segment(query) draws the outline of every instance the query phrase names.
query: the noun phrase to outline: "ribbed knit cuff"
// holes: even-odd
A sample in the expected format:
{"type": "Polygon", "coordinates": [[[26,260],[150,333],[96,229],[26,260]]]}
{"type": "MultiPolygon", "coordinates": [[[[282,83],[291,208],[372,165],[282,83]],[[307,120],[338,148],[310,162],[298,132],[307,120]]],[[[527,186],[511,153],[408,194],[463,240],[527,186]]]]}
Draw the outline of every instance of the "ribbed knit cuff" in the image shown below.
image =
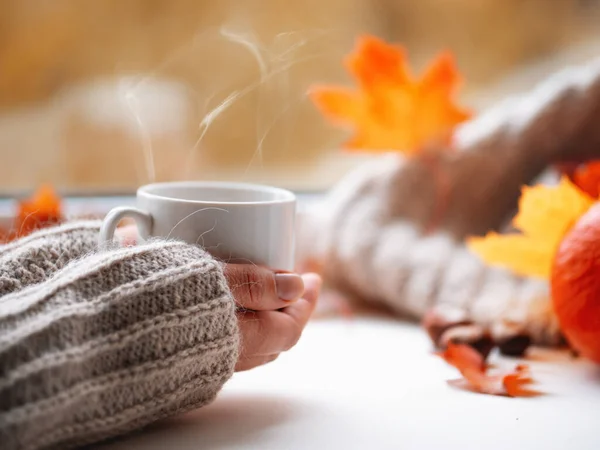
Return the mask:
{"type": "Polygon", "coordinates": [[[234,304],[220,265],[200,248],[182,243],[157,241],[134,247],[91,254],[67,266],[45,282],[12,292],[0,299],[0,438],[3,449],[67,448],[117,435],[170,415],[209,403],[233,373],[238,353],[238,331],[234,304]]]}

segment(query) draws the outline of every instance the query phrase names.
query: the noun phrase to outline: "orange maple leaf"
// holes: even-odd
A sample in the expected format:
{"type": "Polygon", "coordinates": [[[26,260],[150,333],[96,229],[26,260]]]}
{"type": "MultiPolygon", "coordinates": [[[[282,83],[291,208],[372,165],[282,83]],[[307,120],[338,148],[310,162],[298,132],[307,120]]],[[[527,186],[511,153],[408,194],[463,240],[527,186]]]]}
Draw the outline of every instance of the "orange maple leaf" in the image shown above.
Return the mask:
{"type": "Polygon", "coordinates": [[[468,371],[482,372],[486,369],[486,364],[481,354],[472,347],[464,344],[458,344],[450,342],[444,350],[435,354],[441,357],[449,364],[457,368],[462,374],[463,370],[468,371]]]}
{"type": "Polygon", "coordinates": [[[12,238],[10,231],[6,229],[2,228],[0,228],[0,245],[3,244],[10,242],[10,241],[12,238]]]}
{"type": "Polygon", "coordinates": [[[532,397],[541,395],[541,392],[529,388],[529,386],[535,382],[528,374],[522,372],[517,368],[514,373],[510,373],[502,377],[502,383],[507,395],[511,397],[532,397]]]}
{"type": "Polygon", "coordinates": [[[414,155],[430,145],[449,144],[454,127],[472,116],[469,111],[454,105],[452,98],[461,80],[450,52],[441,53],[428,67],[420,79],[415,79],[410,73],[403,48],[396,45],[389,44],[373,36],[366,35],[359,38],[354,52],[345,61],[347,69],[357,80],[358,90],[336,86],[323,86],[311,88],[310,97],[323,114],[335,123],[355,127],[355,135],[344,145],[349,149],[373,151],[398,151],[414,155]]]}
{"type": "Polygon", "coordinates": [[[42,185],[34,194],[31,198],[19,202],[18,213],[15,225],[17,232],[17,237],[25,235],[36,229],[56,223],[62,220],[63,215],[62,212],[61,199],[50,185],[42,185]]]}
{"type": "Polygon", "coordinates": [[[445,350],[436,354],[458,370],[464,378],[447,381],[452,386],[478,393],[514,397],[529,397],[541,395],[541,392],[526,388],[533,383],[533,379],[529,376],[527,367],[523,365],[517,365],[514,371],[504,374],[497,374],[491,375],[487,373],[488,367],[485,363],[480,353],[468,345],[450,343],[445,350]]]}
{"type": "Polygon", "coordinates": [[[501,235],[493,232],[484,237],[475,237],[467,240],[467,246],[485,262],[490,265],[495,265],[507,268],[520,275],[549,279],[555,254],[566,233],[593,204],[594,199],[579,189],[565,175],[558,185],[552,187],[541,185],[533,187],[524,187],[519,203],[519,212],[512,222],[521,233],[501,235]]]}

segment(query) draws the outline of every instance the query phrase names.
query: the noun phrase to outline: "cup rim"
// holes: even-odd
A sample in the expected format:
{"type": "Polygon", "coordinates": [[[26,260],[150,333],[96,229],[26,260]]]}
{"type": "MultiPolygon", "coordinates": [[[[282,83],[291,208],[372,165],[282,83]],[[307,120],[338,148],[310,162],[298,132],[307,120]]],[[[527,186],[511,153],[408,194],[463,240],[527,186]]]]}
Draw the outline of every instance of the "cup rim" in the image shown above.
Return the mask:
{"type": "Polygon", "coordinates": [[[260,184],[239,182],[215,181],[176,181],[172,182],[162,182],[147,184],[138,188],[137,195],[149,198],[181,202],[180,203],[222,205],[271,205],[292,203],[296,201],[296,197],[293,192],[282,188],[260,184]],[[226,188],[234,190],[250,190],[271,193],[275,195],[280,195],[279,199],[259,201],[224,201],[202,200],[193,200],[185,199],[153,192],[154,189],[158,190],[170,187],[193,187],[226,188]]]}

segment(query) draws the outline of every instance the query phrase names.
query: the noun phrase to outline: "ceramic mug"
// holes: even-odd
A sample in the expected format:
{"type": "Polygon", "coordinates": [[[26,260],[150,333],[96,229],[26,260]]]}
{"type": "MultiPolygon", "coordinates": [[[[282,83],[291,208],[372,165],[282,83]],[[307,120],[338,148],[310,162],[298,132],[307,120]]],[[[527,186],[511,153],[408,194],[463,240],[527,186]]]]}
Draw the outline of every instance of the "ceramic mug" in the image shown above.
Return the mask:
{"type": "Polygon", "coordinates": [[[266,266],[275,270],[294,271],[294,239],[296,199],[292,192],[279,188],[245,183],[192,181],[194,182],[172,182],[151,184],[140,187],[137,192],[136,201],[137,207],[117,207],[110,211],[105,218],[101,227],[99,239],[101,246],[112,241],[116,227],[123,218],[131,218],[136,221],[141,239],[156,237],[179,239],[186,242],[200,245],[218,259],[230,262],[249,262],[266,266]]]}

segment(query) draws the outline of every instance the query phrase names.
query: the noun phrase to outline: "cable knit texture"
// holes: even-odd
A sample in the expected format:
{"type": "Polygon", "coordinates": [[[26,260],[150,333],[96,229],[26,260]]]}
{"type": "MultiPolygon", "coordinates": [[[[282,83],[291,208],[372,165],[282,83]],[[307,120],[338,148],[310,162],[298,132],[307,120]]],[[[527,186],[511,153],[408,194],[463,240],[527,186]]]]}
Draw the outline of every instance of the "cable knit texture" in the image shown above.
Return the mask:
{"type": "Polygon", "coordinates": [[[105,439],[148,424],[158,419],[204,405],[212,401],[226,380],[231,377],[238,354],[239,340],[234,304],[220,264],[199,247],[175,241],[153,241],[134,247],[95,251],[99,227],[98,222],[79,222],[41,231],[0,249],[0,447],[7,450],[22,449],[68,448],[105,439]]]}
{"type": "Polygon", "coordinates": [[[430,307],[442,304],[462,309],[475,322],[487,327],[503,320],[519,326],[539,344],[555,344],[561,342],[559,329],[551,308],[547,283],[534,279],[517,277],[506,271],[484,266],[476,256],[468,252],[463,242],[465,237],[505,229],[516,211],[522,185],[534,183],[555,163],[600,158],[600,58],[584,66],[567,69],[551,77],[530,93],[506,101],[463,126],[455,135],[455,152],[433,152],[406,159],[398,155],[383,156],[347,175],[321,203],[306,211],[299,219],[297,252],[300,266],[306,261],[319,261],[326,283],[367,301],[383,303],[404,315],[420,319],[430,307]]]}
{"type": "Polygon", "coordinates": [[[52,275],[73,260],[79,258],[95,249],[99,230],[99,224],[94,221],[82,221],[42,230],[20,240],[0,247],[0,297],[11,292],[42,281],[52,275]]]}

